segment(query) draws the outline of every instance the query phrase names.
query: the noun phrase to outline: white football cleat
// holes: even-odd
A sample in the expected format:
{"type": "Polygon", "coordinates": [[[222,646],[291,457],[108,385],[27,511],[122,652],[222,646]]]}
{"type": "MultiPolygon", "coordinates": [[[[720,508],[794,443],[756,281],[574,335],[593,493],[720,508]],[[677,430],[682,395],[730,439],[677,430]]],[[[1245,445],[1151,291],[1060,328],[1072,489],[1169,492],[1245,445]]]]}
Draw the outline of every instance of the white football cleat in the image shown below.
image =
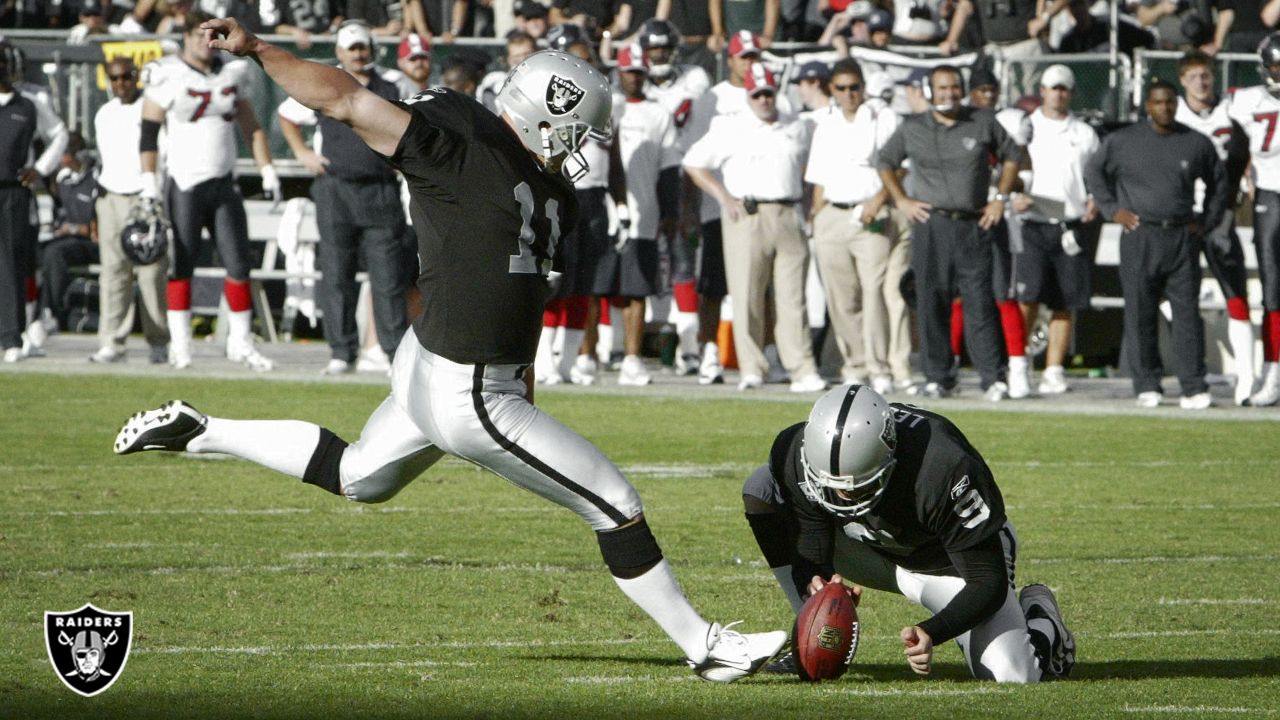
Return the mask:
{"type": "Polygon", "coordinates": [[[94,363],[105,364],[119,363],[126,361],[126,352],[117,350],[110,346],[102,346],[93,354],[89,356],[89,361],[94,363]]]}
{"type": "Polygon", "coordinates": [[[651,382],[651,377],[645,368],[644,364],[640,357],[633,355],[628,355],[622,360],[618,381],[618,385],[629,386],[645,386],[651,382]]]}
{"type": "Polygon", "coordinates": [[[1052,678],[1066,678],[1071,672],[1075,663],[1075,644],[1073,634],[1065,625],[1056,599],[1051,589],[1042,584],[1031,584],[1023,587],[1019,595],[1019,603],[1027,620],[1044,619],[1051,621],[1055,629],[1055,637],[1050,650],[1050,657],[1043,659],[1044,673],[1052,678]]]}
{"type": "Polygon", "coordinates": [[[1208,391],[1180,398],[1180,407],[1185,410],[1202,410],[1212,407],[1212,397],[1208,391]]]}
{"type": "Polygon", "coordinates": [[[703,355],[700,362],[698,373],[698,381],[700,385],[722,384],[724,380],[723,368],[720,361],[718,346],[714,343],[707,343],[704,347],[703,355]]]}
{"type": "Polygon", "coordinates": [[[698,676],[708,681],[725,683],[732,682],[755,673],[775,656],[787,641],[788,633],[781,631],[750,634],[743,634],[731,629],[739,623],[732,623],[722,628],[717,622],[709,627],[707,640],[708,656],[702,663],[688,662],[698,676]]]}
{"type": "Polygon", "coordinates": [[[805,393],[822,391],[826,389],[827,383],[820,375],[813,373],[790,383],[790,391],[796,393],[805,393]]]}
{"type": "Polygon", "coordinates": [[[595,383],[598,370],[598,365],[596,360],[592,355],[588,354],[585,355],[579,354],[575,360],[574,364],[570,370],[569,379],[573,384],[585,386],[589,386],[595,383]]]}
{"type": "Polygon", "coordinates": [[[191,349],[189,341],[181,341],[177,339],[172,339],[169,348],[169,363],[176,369],[184,369],[192,366],[192,358],[191,349]]]}
{"type": "Polygon", "coordinates": [[[1030,375],[1026,358],[1020,358],[1021,362],[1015,362],[1015,358],[1011,358],[1008,369],[1008,398],[1013,399],[1026,399],[1030,394],[1030,375]]]}
{"type": "Polygon", "coordinates": [[[762,387],[764,383],[762,376],[751,374],[743,374],[740,379],[737,387],[739,391],[758,389],[762,387]]]}
{"type": "Polygon", "coordinates": [[[681,355],[677,355],[674,360],[674,373],[679,376],[685,376],[697,374],[699,371],[701,360],[697,354],[685,354],[681,355]]]}
{"type": "Polygon", "coordinates": [[[1258,392],[1250,397],[1250,404],[1259,407],[1275,405],[1280,401],[1280,363],[1265,363],[1264,367],[1262,384],[1258,392]]]}
{"type": "Polygon", "coordinates": [[[1010,386],[1002,381],[996,381],[986,388],[984,395],[984,399],[990,402],[1000,402],[1010,397],[1010,386]]]}
{"type": "Polygon", "coordinates": [[[355,368],[352,362],[333,357],[322,371],[323,375],[333,376],[347,374],[354,372],[355,368]]]}
{"type": "Polygon", "coordinates": [[[3,357],[3,363],[15,363],[25,358],[24,357],[21,347],[12,347],[4,350],[3,357]]]}
{"type": "Polygon", "coordinates": [[[1155,408],[1160,405],[1162,398],[1162,393],[1155,391],[1147,391],[1138,394],[1135,403],[1139,408],[1155,408]]]}
{"type": "Polygon", "coordinates": [[[226,357],[233,362],[242,363],[251,369],[257,372],[271,371],[274,367],[273,361],[259,353],[251,340],[227,338],[226,357]]]}
{"type": "Polygon", "coordinates": [[[185,451],[190,440],[203,433],[207,427],[208,417],[180,399],[169,402],[154,410],[140,412],[129,418],[118,433],[114,443],[114,452],[121,455],[148,450],[185,451]]]}

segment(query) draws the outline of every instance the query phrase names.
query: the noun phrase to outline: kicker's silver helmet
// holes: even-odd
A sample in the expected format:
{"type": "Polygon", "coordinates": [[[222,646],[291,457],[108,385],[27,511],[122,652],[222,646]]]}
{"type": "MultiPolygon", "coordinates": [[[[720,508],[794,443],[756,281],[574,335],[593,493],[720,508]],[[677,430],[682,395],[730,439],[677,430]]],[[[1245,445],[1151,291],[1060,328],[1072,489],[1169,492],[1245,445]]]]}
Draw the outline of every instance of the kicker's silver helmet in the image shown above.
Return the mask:
{"type": "Polygon", "coordinates": [[[830,390],[817,401],[811,411],[804,431],[801,458],[804,474],[801,486],[807,497],[838,518],[857,518],[869,512],[883,492],[895,465],[896,433],[893,412],[885,398],[868,386],[849,384],[830,390]]]}
{"type": "Polygon", "coordinates": [[[571,181],[584,176],[589,166],[578,149],[589,138],[607,142],[611,137],[612,93],[606,78],[588,63],[570,54],[553,50],[544,50],[531,55],[510,71],[498,97],[501,108],[515,123],[517,132],[526,147],[544,158],[548,171],[559,172],[564,161],[571,160],[573,165],[563,164],[564,171],[571,181]]]}

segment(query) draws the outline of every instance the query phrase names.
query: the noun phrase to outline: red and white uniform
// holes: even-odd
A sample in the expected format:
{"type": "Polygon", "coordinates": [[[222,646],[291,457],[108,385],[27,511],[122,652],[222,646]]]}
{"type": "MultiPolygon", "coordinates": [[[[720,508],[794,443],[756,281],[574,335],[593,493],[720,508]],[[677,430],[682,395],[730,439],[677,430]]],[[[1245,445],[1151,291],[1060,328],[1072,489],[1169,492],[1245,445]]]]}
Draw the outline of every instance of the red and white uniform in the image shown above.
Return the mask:
{"type": "Polygon", "coordinates": [[[626,179],[628,203],[631,219],[632,237],[651,239],[657,238],[659,214],[657,187],[659,173],[665,169],[679,166],[683,155],[677,141],[677,133],[674,119],[666,108],[654,100],[629,101],[615,94],[613,120],[626,179]]]}
{"type": "Polygon", "coordinates": [[[691,65],[676,65],[667,83],[659,85],[649,81],[644,88],[645,95],[658,103],[671,114],[682,152],[687,150],[692,143],[688,129],[693,113],[693,103],[711,88],[710,78],[702,67],[691,65]]]}
{"type": "Polygon", "coordinates": [[[145,98],[166,111],[166,120],[168,173],[180,190],[186,191],[203,181],[228,175],[232,172],[237,155],[237,100],[247,94],[249,64],[243,60],[224,62],[216,60],[208,73],[199,71],[176,56],[167,56],[150,63],[144,71],[145,98]]]}
{"type": "Polygon", "coordinates": [[[1237,91],[1229,104],[1227,112],[1228,117],[1236,121],[1248,135],[1253,174],[1257,188],[1280,193],[1280,101],[1269,94],[1264,86],[1254,86],[1237,91]]]}

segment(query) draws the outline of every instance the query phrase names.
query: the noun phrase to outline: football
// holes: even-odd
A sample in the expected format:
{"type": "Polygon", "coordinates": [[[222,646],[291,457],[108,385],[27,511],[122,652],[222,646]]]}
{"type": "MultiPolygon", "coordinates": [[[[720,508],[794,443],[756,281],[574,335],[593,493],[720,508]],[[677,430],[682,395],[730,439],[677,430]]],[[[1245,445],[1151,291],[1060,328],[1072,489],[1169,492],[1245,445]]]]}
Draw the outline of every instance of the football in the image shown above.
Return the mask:
{"type": "Polygon", "coordinates": [[[812,682],[837,679],[843,675],[852,661],[858,647],[859,625],[855,602],[850,590],[840,582],[827,584],[806,601],[796,619],[792,637],[792,645],[797,671],[801,679],[812,682]]]}

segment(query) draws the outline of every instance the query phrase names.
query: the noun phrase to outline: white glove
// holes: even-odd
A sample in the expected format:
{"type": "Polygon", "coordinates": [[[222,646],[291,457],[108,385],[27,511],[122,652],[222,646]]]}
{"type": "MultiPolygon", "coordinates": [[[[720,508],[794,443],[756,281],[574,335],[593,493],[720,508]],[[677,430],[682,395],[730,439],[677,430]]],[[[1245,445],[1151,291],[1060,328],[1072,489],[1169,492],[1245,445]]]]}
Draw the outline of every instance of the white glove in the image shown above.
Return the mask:
{"type": "Polygon", "coordinates": [[[269,199],[276,200],[281,199],[281,187],[279,177],[273,165],[269,164],[260,167],[263,194],[269,199]]]}
{"type": "Polygon", "coordinates": [[[618,253],[622,253],[632,236],[632,228],[628,204],[621,204],[616,207],[617,225],[615,248],[618,253]]]}
{"type": "Polygon", "coordinates": [[[159,195],[159,184],[156,172],[141,172],[141,188],[139,194],[140,199],[148,201],[154,201],[158,199],[159,195]]]}
{"type": "Polygon", "coordinates": [[[1061,239],[1061,243],[1064,254],[1068,256],[1073,256],[1077,255],[1083,250],[1079,244],[1072,229],[1066,229],[1062,234],[1061,239]]]}

